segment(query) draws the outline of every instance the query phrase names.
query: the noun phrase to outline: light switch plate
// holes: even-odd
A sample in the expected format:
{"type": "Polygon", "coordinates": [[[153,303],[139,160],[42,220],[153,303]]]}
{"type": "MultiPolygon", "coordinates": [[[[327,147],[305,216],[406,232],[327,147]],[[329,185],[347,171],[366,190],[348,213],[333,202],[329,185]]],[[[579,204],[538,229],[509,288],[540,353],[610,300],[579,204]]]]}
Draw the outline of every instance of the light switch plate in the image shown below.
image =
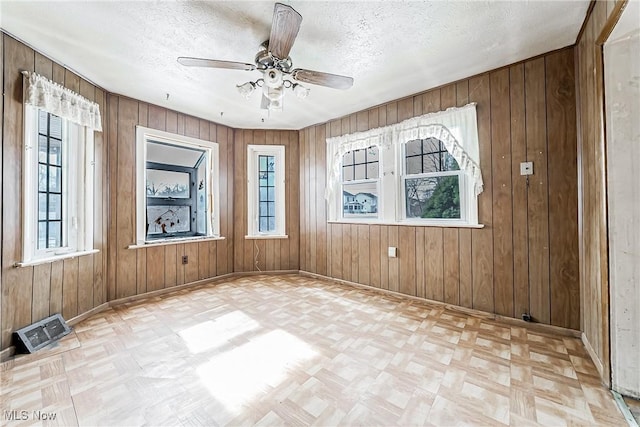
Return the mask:
{"type": "Polygon", "coordinates": [[[396,258],[397,256],[397,248],[395,247],[388,247],[388,257],[392,258],[396,258]]]}
{"type": "Polygon", "coordinates": [[[523,162],[521,163],[520,164],[520,174],[523,175],[532,175],[533,173],[533,162],[523,162]]]}

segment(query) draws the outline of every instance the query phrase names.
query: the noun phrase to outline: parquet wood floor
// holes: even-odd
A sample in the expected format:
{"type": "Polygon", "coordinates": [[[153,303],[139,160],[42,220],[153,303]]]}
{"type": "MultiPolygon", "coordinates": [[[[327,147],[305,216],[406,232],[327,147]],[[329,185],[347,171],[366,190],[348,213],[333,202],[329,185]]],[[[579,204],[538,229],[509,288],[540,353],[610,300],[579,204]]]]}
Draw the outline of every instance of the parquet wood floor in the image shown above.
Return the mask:
{"type": "Polygon", "coordinates": [[[600,383],[596,370],[580,340],[542,333],[465,314],[434,305],[296,275],[237,277],[215,285],[195,287],[108,309],[76,325],[74,332],[54,346],[32,355],[21,356],[2,364],[2,424],[7,425],[172,425],[176,426],[217,425],[485,425],[489,426],[512,425],[625,425],[609,392],[600,383]],[[56,415],[54,420],[38,421],[38,414],[56,415]]]}

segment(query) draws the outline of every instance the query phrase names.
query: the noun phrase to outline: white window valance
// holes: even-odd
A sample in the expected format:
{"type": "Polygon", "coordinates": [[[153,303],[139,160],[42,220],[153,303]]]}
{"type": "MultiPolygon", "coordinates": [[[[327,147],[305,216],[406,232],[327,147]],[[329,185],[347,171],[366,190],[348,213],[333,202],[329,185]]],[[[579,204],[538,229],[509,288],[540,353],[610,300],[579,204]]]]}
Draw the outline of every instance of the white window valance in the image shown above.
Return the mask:
{"type": "Polygon", "coordinates": [[[442,141],[448,151],[458,163],[461,170],[465,171],[472,180],[476,196],[483,192],[483,182],[479,162],[479,146],[477,128],[476,103],[471,103],[459,108],[453,107],[441,112],[431,113],[405,120],[399,123],[362,132],[327,138],[327,158],[329,170],[327,188],[325,196],[329,201],[338,185],[340,178],[342,156],[347,152],[372,146],[377,146],[385,148],[413,140],[433,137],[442,141]]]}
{"type": "Polygon", "coordinates": [[[25,97],[25,103],[41,109],[77,124],[98,131],[102,131],[101,118],[99,105],[68,89],[34,72],[23,71],[24,78],[26,86],[25,97]]]}

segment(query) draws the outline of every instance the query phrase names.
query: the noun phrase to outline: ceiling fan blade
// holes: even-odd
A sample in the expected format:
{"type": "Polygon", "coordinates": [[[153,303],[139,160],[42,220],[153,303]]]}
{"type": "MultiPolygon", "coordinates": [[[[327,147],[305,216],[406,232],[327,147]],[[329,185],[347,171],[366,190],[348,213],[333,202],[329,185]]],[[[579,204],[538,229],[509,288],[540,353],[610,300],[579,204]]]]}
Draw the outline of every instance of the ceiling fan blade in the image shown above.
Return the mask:
{"type": "Polygon", "coordinates": [[[295,69],[291,74],[294,79],[307,83],[338,89],[348,89],[352,87],[354,80],[352,77],[344,76],[321,72],[303,69],[295,69]]]}
{"type": "Polygon", "coordinates": [[[283,60],[287,58],[297,36],[302,20],[302,16],[291,7],[280,3],[275,3],[274,12],[271,29],[268,48],[272,55],[277,58],[283,60]]]}
{"type": "Polygon", "coordinates": [[[241,70],[252,71],[256,69],[255,65],[251,64],[229,61],[216,60],[199,58],[185,57],[179,57],[177,60],[179,63],[185,66],[202,67],[206,67],[228,69],[241,70]]]}

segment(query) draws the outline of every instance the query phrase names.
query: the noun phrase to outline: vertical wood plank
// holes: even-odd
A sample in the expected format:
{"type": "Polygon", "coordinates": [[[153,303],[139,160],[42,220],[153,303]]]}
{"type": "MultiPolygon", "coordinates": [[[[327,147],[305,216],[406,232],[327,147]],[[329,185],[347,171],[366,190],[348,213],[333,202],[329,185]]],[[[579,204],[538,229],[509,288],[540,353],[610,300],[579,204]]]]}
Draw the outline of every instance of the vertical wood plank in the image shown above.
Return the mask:
{"type": "Polygon", "coordinates": [[[516,317],[530,312],[529,301],[528,250],[527,185],[528,178],[520,175],[520,163],[527,161],[527,153],[525,129],[525,99],[524,76],[524,65],[520,63],[510,67],[510,99],[512,155],[512,177],[513,247],[514,313],[516,317]]]}
{"type": "MultiPolygon", "coordinates": [[[[177,245],[168,245],[164,247],[164,288],[174,286],[177,284],[177,269],[178,265],[176,260],[177,258],[177,245]]],[[[155,287],[160,287],[160,279],[161,269],[163,268],[162,263],[158,265],[154,264],[153,268],[156,269],[157,276],[153,275],[155,287]]],[[[160,254],[156,257],[153,259],[161,259],[160,254]]]]}
{"type": "Polygon", "coordinates": [[[427,228],[425,231],[425,259],[426,281],[426,298],[438,301],[444,301],[443,255],[443,233],[441,228],[427,228]]]}
{"type": "Polygon", "coordinates": [[[47,317],[50,313],[51,270],[51,263],[44,264],[35,266],[33,270],[33,286],[32,309],[32,320],[35,322],[47,317]]]}
{"type": "MultiPolygon", "coordinates": [[[[327,270],[326,262],[327,256],[327,233],[326,229],[327,213],[327,208],[324,196],[324,192],[326,185],[326,125],[318,125],[316,132],[316,159],[315,163],[316,173],[316,185],[314,189],[316,204],[316,239],[318,247],[316,268],[318,274],[327,275],[327,270]]],[[[368,112],[363,119],[359,119],[358,126],[362,126],[366,127],[368,124],[368,112]]],[[[368,251],[367,253],[367,262],[368,260],[368,251]]]]}
{"type": "Polygon", "coordinates": [[[184,267],[184,277],[185,283],[190,283],[194,282],[198,280],[199,264],[198,247],[198,243],[185,243],[184,246],[185,250],[185,254],[188,258],[188,263],[184,267]]]}
{"type": "Polygon", "coordinates": [[[171,248],[175,249],[175,246],[159,246],[147,248],[146,265],[147,287],[147,292],[163,289],[166,285],[170,286],[175,284],[175,256],[167,256],[167,249],[171,248]],[[167,269],[173,269],[173,283],[167,285],[165,275],[167,269]]]}
{"type": "Polygon", "coordinates": [[[135,251],[136,255],[136,294],[142,294],[147,292],[148,285],[147,282],[147,248],[140,248],[135,251]]]}
{"type": "Polygon", "coordinates": [[[63,272],[62,295],[62,314],[65,319],[70,319],[74,317],[78,314],[78,258],[73,258],[71,259],[67,259],[63,261],[63,272]]]}
{"type": "Polygon", "coordinates": [[[94,298],[93,293],[94,290],[93,285],[94,261],[93,255],[78,257],[78,290],[77,294],[78,302],[77,309],[79,315],[93,309],[93,302],[94,298]]]}
{"type": "Polygon", "coordinates": [[[494,265],[494,287],[495,313],[507,316],[514,317],[513,286],[513,242],[512,229],[513,225],[512,214],[512,178],[510,120],[511,121],[509,106],[510,97],[509,84],[509,68],[503,68],[490,74],[491,98],[491,126],[492,148],[493,237],[494,247],[493,259],[494,265]]]}
{"type": "Polygon", "coordinates": [[[579,303],[578,245],[577,212],[577,168],[575,106],[575,85],[573,51],[563,50],[549,55],[545,58],[546,72],[547,127],[548,133],[553,139],[548,145],[549,206],[550,296],[551,324],[572,329],[579,329],[580,314],[579,303]]]}
{"type": "Polygon", "coordinates": [[[64,268],[63,261],[56,261],[51,264],[51,282],[50,291],[49,314],[62,313],[62,309],[63,305],[62,300],[62,296],[64,272],[64,268]]]}
{"type": "Polygon", "coordinates": [[[459,229],[459,249],[460,287],[459,296],[460,300],[459,304],[464,307],[472,308],[473,304],[473,287],[472,264],[472,234],[470,229],[459,229]]]}
{"type": "Polygon", "coordinates": [[[370,269],[370,285],[379,288],[381,285],[381,281],[380,274],[381,276],[380,253],[380,225],[372,225],[369,227],[369,231],[370,263],[369,261],[370,269]]]}
{"type": "Polygon", "coordinates": [[[370,240],[369,225],[356,225],[358,245],[357,247],[358,251],[358,283],[366,285],[370,285],[371,280],[370,261],[370,240]]]}
{"type": "Polygon", "coordinates": [[[390,265],[390,258],[388,257],[389,237],[389,226],[380,226],[380,287],[383,289],[390,289],[389,283],[390,277],[389,273],[390,265]]]}
{"type": "Polygon", "coordinates": [[[344,224],[341,226],[342,232],[341,238],[342,242],[342,253],[343,257],[342,262],[342,266],[343,276],[344,280],[351,280],[352,276],[351,251],[352,240],[351,237],[351,226],[348,224],[344,224]]]}
{"type": "Polygon", "coordinates": [[[472,229],[472,258],[473,308],[493,313],[494,306],[493,283],[493,265],[492,188],[491,138],[490,83],[488,74],[484,74],[469,80],[469,100],[477,103],[478,134],[480,149],[480,164],[485,185],[483,193],[478,197],[478,213],[480,223],[485,224],[485,229],[472,229]]]}
{"type": "Polygon", "coordinates": [[[547,144],[545,97],[545,64],[544,57],[525,62],[525,84],[527,159],[534,162],[534,174],[530,178],[528,197],[529,265],[529,274],[531,290],[531,314],[534,320],[545,323],[550,323],[549,250],[548,207],[547,144]]]}
{"type": "MultiPolygon", "coordinates": [[[[392,291],[399,292],[400,290],[399,261],[397,257],[395,258],[389,258],[388,267],[389,274],[388,285],[388,289],[392,291]]],[[[388,226],[388,246],[398,248],[399,244],[399,229],[398,231],[399,226],[388,226]]],[[[398,255],[400,255],[398,250],[398,255]]]]}
{"type": "Polygon", "coordinates": [[[451,304],[460,305],[460,275],[459,236],[458,229],[450,228],[445,228],[443,231],[443,254],[444,288],[444,302],[451,304]]]}
{"type": "Polygon", "coordinates": [[[340,279],[344,279],[345,276],[343,270],[343,255],[344,251],[343,244],[342,224],[331,224],[331,246],[332,250],[331,255],[332,277],[340,279]]]}
{"type": "MultiPolygon", "coordinates": [[[[401,226],[398,231],[399,233],[398,247],[399,265],[399,291],[404,294],[415,296],[417,295],[416,282],[416,272],[415,268],[416,258],[416,236],[415,227],[401,226]]],[[[410,106],[413,107],[413,102],[410,106]]]]}
{"type": "Polygon", "coordinates": [[[426,298],[426,281],[425,252],[426,243],[425,240],[425,227],[416,227],[415,246],[416,293],[416,296],[422,298],[426,298]]]}

